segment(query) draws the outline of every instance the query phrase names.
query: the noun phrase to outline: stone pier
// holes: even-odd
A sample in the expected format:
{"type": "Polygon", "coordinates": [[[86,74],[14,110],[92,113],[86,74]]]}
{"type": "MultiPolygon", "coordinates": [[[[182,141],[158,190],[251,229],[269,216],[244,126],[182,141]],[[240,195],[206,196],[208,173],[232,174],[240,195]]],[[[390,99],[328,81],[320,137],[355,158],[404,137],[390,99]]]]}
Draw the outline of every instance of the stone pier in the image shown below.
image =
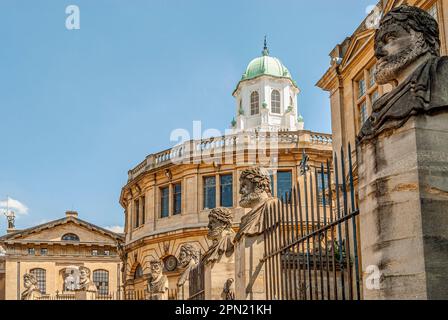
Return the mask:
{"type": "Polygon", "coordinates": [[[264,255],[264,239],[263,235],[252,237],[244,237],[236,244],[235,251],[236,266],[235,271],[235,291],[237,300],[266,300],[265,283],[265,268],[262,262],[264,255]]]}
{"type": "Polygon", "coordinates": [[[448,299],[448,113],[436,116],[419,116],[411,118],[406,124],[391,135],[383,134],[371,143],[361,145],[359,151],[359,181],[361,245],[364,276],[369,277],[366,271],[369,266],[377,266],[382,274],[382,280],[377,288],[365,288],[364,299],[448,299]]]}

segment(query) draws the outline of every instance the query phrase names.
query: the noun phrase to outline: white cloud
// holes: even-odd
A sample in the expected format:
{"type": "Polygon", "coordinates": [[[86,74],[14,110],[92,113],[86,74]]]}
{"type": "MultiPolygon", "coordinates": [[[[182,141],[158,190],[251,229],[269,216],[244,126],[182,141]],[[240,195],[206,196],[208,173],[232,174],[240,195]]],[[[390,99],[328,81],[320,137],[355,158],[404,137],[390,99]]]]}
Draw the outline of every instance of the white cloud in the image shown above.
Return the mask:
{"type": "Polygon", "coordinates": [[[13,212],[17,215],[27,215],[29,210],[29,208],[24,204],[18,200],[8,197],[8,200],[6,200],[0,201],[0,210],[2,213],[7,211],[8,206],[10,211],[15,211],[13,212]]]}
{"type": "Polygon", "coordinates": [[[113,232],[118,233],[124,233],[124,227],[120,226],[108,226],[110,227],[105,227],[105,229],[106,229],[113,232]]]}

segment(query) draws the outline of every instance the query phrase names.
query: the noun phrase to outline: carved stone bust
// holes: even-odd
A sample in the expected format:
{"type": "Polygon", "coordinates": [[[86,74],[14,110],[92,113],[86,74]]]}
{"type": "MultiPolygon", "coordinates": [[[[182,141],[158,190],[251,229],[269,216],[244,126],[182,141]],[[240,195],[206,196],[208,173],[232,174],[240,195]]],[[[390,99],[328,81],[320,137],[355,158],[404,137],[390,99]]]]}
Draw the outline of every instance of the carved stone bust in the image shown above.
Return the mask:
{"type": "Polygon", "coordinates": [[[169,288],[168,283],[168,279],[163,273],[163,261],[159,260],[154,260],[150,262],[150,277],[148,280],[148,286],[149,300],[168,300],[168,290],[169,288]]]}
{"type": "Polygon", "coordinates": [[[274,200],[271,193],[271,183],[269,173],[264,169],[257,167],[253,167],[242,172],[240,176],[240,196],[241,194],[240,206],[244,208],[250,208],[252,210],[241,218],[240,228],[235,237],[234,242],[238,242],[243,236],[256,236],[262,234],[264,227],[264,211],[267,205],[274,200]]]}
{"type": "Polygon", "coordinates": [[[37,300],[41,297],[41,293],[40,291],[37,287],[37,280],[36,278],[33,274],[27,273],[23,276],[24,285],[25,289],[22,293],[21,296],[21,300],[37,300]]]}
{"type": "Polygon", "coordinates": [[[81,266],[80,268],[79,266],[79,290],[81,291],[85,291],[91,293],[95,293],[97,292],[97,288],[95,284],[91,281],[90,276],[91,273],[89,269],[85,267],[81,266]]]}
{"type": "Polygon", "coordinates": [[[225,208],[214,208],[209,214],[208,234],[207,235],[208,239],[212,240],[212,244],[204,255],[203,259],[202,261],[206,264],[213,263],[220,260],[223,255],[230,256],[234,252],[233,240],[235,233],[232,228],[232,215],[229,209],[225,208]]]}
{"type": "Polygon", "coordinates": [[[440,57],[440,44],[438,23],[432,16],[425,11],[416,7],[402,5],[388,12],[382,19],[375,36],[375,55],[378,60],[375,77],[378,84],[385,84],[390,83],[395,86],[393,90],[376,101],[373,106],[372,114],[363,127],[358,137],[358,142],[369,141],[385,131],[399,128],[405,124],[411,116],[422,114],[430,115],[443,110],[448,110],[448,57],[440,57]]]}
{"type": "Polygon", "coordinates": [[[180,251],[178,258],[179,266],[185,269],[179,278],[177,284],[179,287],[183,285],[187,281],[189,280],[189,276],[190,272],[199,262],[199,256],[200,252],[198,248],[194,244],[186,243],[181,246],[180,251]]]}

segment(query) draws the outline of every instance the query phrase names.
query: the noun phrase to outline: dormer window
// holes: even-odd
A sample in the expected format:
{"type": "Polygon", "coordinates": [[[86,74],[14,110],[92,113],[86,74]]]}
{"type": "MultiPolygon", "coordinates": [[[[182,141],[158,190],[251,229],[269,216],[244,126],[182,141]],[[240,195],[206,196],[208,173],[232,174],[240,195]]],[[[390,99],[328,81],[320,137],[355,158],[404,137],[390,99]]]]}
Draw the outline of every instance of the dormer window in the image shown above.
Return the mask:
{"type": "Polygon", "coordinates": [[[280,114],[281,110],[281,107],[280,94],[278,90],[273,90],[271,94],[271,112],[276,114],[280,114]]]}
{"type": "Polygon", "coordinates": [[[259,93],[256,91],[255,91],[251,93],[251,115],[255,115],[259,114],[259,93]]]}
{"type": "Polygon", "coordinates": [[[73,241],[78,242],[80,241],[79,237],[76,234],[70,233],[63,235],[61,239],[63,240],[61,241],[73,241]]]}

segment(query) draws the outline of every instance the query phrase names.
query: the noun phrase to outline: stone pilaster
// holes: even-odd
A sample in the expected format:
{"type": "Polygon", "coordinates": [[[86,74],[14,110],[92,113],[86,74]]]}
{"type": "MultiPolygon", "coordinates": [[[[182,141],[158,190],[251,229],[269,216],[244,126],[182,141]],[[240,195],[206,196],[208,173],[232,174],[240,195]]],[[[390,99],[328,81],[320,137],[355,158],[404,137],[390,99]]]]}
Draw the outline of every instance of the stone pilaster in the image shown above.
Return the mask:
{"type": "Polygon", "coordinates": [[[364,299],[448,299],[448,273],[446,269],[448,265],[448,113],[441,113],[431,116],[425,115],[413,116],[402,127],[391,132],[381,133],[376,139],[358,145],[360,228],[362,259],[362,267],[364,278],[368,282],[370,277],[379,276],[369,273],[377,267],[381,273],[379,286],[364,285],[364,299]]]}

